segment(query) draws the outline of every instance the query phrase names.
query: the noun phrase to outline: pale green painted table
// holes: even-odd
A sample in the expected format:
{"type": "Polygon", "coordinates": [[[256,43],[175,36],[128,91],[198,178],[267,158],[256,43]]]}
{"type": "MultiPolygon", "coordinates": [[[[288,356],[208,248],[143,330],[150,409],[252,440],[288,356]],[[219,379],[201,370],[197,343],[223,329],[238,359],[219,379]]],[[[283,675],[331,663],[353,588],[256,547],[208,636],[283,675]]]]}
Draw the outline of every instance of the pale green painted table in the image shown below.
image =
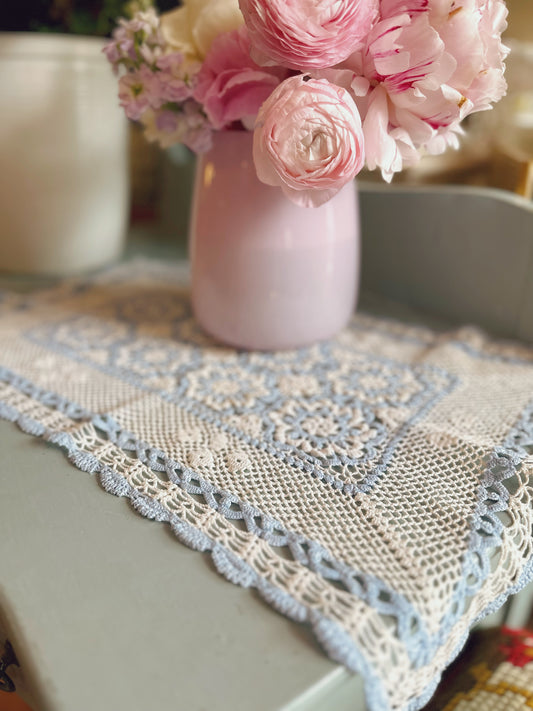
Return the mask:
{"type": "MultiPolygon", "coordinates": [[[[232,585],[217,574],[209,558],[180,545],[165,525],[147,521],[131,510],[125,500],[106,495],[94,478],[75,469],[60,451],[19,431],[13,424],[0,420],[0,626],[12,641],[25,675],[22,681],[35,711],[227,711],[311,711],[324,708],[324,695],[336,711],[364,709],[362,680],[325,658],[309,631],[274,612],[254,592],[232,585]]],[[[165,259],[184,256],[175,246],[146,240],[148,233],[139,228],[129,241],[129,256],[141,253],[165,259]]],[[[48,279],[3,278],[0,286],[23,291],[50,283],[48,279]]],[[[9,672],[17,682],[17,669],[11,666],[9,672]]]]}
{"type": "Polygon", "coordinates": [[[326,659],[305,627],[296,625],[270,609],[253,592],[230,584],[215,572],[209,559],[179,544],[164,525],[146,521],[130,509],[124,500],[108,496],[91,477],[78,471],[56,450],[18,431],[12,424],[0,421],[0,607],[7,634],[13,641],[38,711],[143,711],[175,708],[189,711],[311,709],[302,697],[326,684],[347,695],[331,708],[356,710],[362,683],[326,659]]]}
{"type": "MultiPolygon", "coordinates": [[[[362,680],[329,661],[318,648],[309,631],[270,610],[252,591],[233,586],[216,574],[209,559],[177,543],[164,525],[148,522],[129,509],[125,501],[105,494],[91,477],[75,469],[59,451],[17,430],[14,425],[0,420],[0,624],[15,645],[35,711],[141,711],[171,709],[190,711],[273,711],[364,710],[362,680]]],[[[363,193],[365,232],[380,231],[366,247],[365,289],[394,297],[394,315],[413,316],[398,300],[419,308],[425,303],[432,312],[456,319],[459,298],[473,286],[464,265],[481,233],[469,234],[458,280],[446,275],[446,264],[457,259],[457,252],[439,236],[444,232],[436,210],[440,205],[444,215],[454,204],[453,221],[473,220],[470,202],[461,216],[462,197],[445,194],[440,202],[431,194],[422,198],[428,212],[426,223],[420,215],[402,238],[402,250],[397,249],[396,199],[409,211],[409,196],[396,191],[390,211],[382,209],[383,196],[372,188],[363,193]],[[415,248],[424,238],[425,223],[433,226],[433,250],[424,254],[415,248]],[[403,272],[392,280],[389,253],[403,260],[403,272]]],[[[521,269],[519,289],[503,295],[504,284],[517,283],[503,273],[501,287],[488,280],[502,271],[493,268],[465,308],[470,320],[473,308],[480,324],[509,335],[531,338],[530,314],[533,279],[528,282],[521,269]],[[521,309],[512,324],[505,316],[514,309],[521,309]]],[[[517,265],[522,266],[533,253],[533,212],[502,198],[507,215],[517,215],[512,244],[520,246],[517,265]]],[[[493,210],[481,216],[490,252],[477,257],[475,263],[490,262],[506,248],[498,243],[493,210]]],[[[510,624],[523,623],[532,591],[526,589],[512,606],[490,621],[499,622],[508,610],[510,624]]],[[[379,296],[365,299],[368,308],[390,308],[379,296]]],[[[160,245],[159,256],[171,256],[174,250],[160,245]]],[[[131,250],[139,252],[144,242],[131,241],[131,250]]],[[[492,204],[483,194],[476,205],[492,204]]],[[[158,256],[158,250],[154,244],[149,251],[158,256]]],[[[17,288],[28,286],[19,280],[17,288]]]]}

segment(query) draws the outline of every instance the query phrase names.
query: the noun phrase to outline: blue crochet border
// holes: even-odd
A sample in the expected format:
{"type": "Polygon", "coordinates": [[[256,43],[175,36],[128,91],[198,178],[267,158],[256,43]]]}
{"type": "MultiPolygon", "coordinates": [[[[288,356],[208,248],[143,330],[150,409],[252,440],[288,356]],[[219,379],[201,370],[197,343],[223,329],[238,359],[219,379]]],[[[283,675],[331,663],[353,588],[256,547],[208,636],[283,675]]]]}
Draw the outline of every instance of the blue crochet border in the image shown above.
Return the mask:
{"type": "MultiPolygon", "coordinates": [[[[520,420],[507,437],[503,447],[495,451],[489,458],[471,536],[471,548],[465,560],[463,577],[437,634],[429,637],[422,621],[409,602],[376,579],[351,570],[343,564],[333,560],[321,546],[283,528],[278,522],[228,493],[218,490],[188,469],[166,458],[163,452],[135,439],[127,432],[123,432],[111,418],[96,416],[62,397],[37,387],[22,377],[0,366],[0,378],[26,395],[79,421],[89,421],[125,452],[132,453],[155,471],[163,472],[190,493],[202,495],[206,503],[230,518],[242,518],[250,530],[274,546],[288,546],[294,558],[329,580],[339,580],[348,590],[373,606],[379,614],[394,615],[398,622],[398,637],[405,645],[415,667],[425,664],[443,642],[449,630],[461,613],[467,598],[475,594],[486,578],[490,568],[489,554],[501,541],[502,524],[497,515],[506,509],[509,493],[503,482],[515,475],[533,439],[533,403],[525,409],[520,420]],[[243,506],[240,517],[232,506],[243,506]],[[467,583],[474,576],[474,582],[467,583]]],[[[134,508],[145,517],[169,523],[176,536],[184,543],[197,550],[210,551],[217,570],[229,580],[245,587],[255,587],[266,601],[279,611],[297,621],[310,623],[318,640],[331,658],[364,675],[367,682],[367,700],[370,711],[385,711],[387,704],[381,683],[362,654],[340,625],[307,608],[263,579],[231,552],[155,502],[140,495],[118,474],[91,455],[78,450],[68,433],[52,431],[0,401],[0,416],[15,423],[24,431],[65,449],[70,460],[80,470],[97,474],[106,491],[129,498],[134,508]]],[[[510,595],[516,593],[533,579],[533,555],[527,562],[520,578],[510,589],[487,607],[478,619],[498,609],[510,595]]],[[[415,711],[428,702],[438,682],[436,678],[421,696],[409,705],[408,711],[415,711]]],[[[466,634],[449,661],[458,654],[466,639],[466,634]]]]}
{"type": "MultiPolygon", "coordinates": [[[[116,365],[96,363],[87,358],[77,350],[63,343],[59,343],[54,339],[56,324],[47,324],[45,328],[46,336],[42,336],[42,325],[32,329],[23,334],[28,340],[62,354],[70,359],[122,380],[144,391],[156,394],[164,400],[179,406],[204,422],[213,423],[221,430],[254,447],[260,448],[289,465],[301,470],[350,496],[356,493],[369,493],[382,476],[398,445],[408,430],[445,396],[457,386],[458,378],[433,365],[425,365],[417,368],[417,380],[425,386],[424,390],[414,395],[408,403],[415,410],[399,428],[369,473],[356,483],[349,482],[324,471],[318,466],[314,457],[300,452],[295,456],[292,448],[279,442],[259,441],[224,421],[219,414],[197,400],[186,397],[184,391],[189,375],[200,363],[201,348],[192,341],[188,344],[193,346],[190,363],[180,373],[180,386],[172,391],[164,391],[151,386],[139,375],[116,365]],[[444,381],[440,390],[429,384],[429,373],[439,375],[444,381]]],[[[117,348],[126,344],[134,334],[133,323],[123,321],[128,328],[128,336],[114,343],[111,353],[117,348]]],[[[319,344],[325,363],[330,356],[330,342],[319,344]]],[[[390,358],[374,356],[375,361],[384,364],[395,363],[390,358]]],[[[244,352],[238,354],[240,364],[248,359],[248,353],[244,352]]],[[[353,404],[365,409],[365,404],[354,399],[353,404]]],[[[308,349],[300,349],[297,353],[298,357],[308,349]]],[[[407,370],[408,365],[394,364],[407,370]]],[[[76,321],[79,317],[73,317],[70,321],[76,321]]],[[[61,321],[62,326],[69,321],[61,321]]]]}
{"type": "MultiPolygon", "coordinates": [[[[387,587],[385,583],[374,576],[362,573],[337,560],[319,543],[287,529],[276,519],[234,495],[214,486],[188,467],[166,456],[163,451],[137,439],[130,433],[122,429],[110,416],[94,415],[66,399],[38,387],[26,379],[0,366],[0,380],[7,383],[32,399],[61,412],[74,420],[91,422],[97,431],[130,456],[136,458],[155,472],[163,473],[174,483],[193,496],[201,496],[206,504],[223,515],[227,520],[242,520],[249,532],[263,539],[274,548],[288,548],[293,559],[327,580],[340,583],[345,590],[355,595],[384,615],[391,616],[398,620],[398,632],[400,640],[409,648],[413,628],[421,634],[426,634],[424,622],[418,612],[404,596],[387,587]]],[[[18,422],[22,429],[36,436],[45,437],[49,442],[66,447],[69,457],[75,446],[70,437],[60,432],[51,433],[43,426],[32,422],[31,431],[26,425],[26,419],[23,415],[18,422]]],[[[84,471],[93,466],[99,469],[99,463],[93,456],[82,452],[78,452],[72,462],[84,471]]],[[[0,416],[12,420],[11,408],[0,402],[0,416]]]]}

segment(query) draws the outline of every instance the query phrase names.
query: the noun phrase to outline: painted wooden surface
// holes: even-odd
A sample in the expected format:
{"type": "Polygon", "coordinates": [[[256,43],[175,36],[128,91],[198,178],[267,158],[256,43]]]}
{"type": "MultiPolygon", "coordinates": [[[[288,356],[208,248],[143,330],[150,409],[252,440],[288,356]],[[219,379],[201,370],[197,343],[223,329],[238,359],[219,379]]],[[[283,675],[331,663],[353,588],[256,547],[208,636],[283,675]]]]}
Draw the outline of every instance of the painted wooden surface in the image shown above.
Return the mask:
{"type": "MultiPolygon", "coordinates": [[[[130,510],[124,501],[105,494],[94,480],[73,468],[58,451],[18,431],[12,424],[0,421],[0,623],[12,639],[25,673],[34,711],[143,711],[147,709],[182,708],[191,711],[249,711],[317,711],[327,706],[338,711],[364,711],[362,681],[326,659],[307,630],[272,611],[251,592],[232,585],[220,578],[205,557],[178,544],[163,525],[146,521],[130,510]]],[[[533,339],[533,213],[530,205],[501,193],[456,188],[424,190],[360,186],[365,244],[363,262],[364,306],[380,311],[386,303],[394,316],[417,319],[422,310],[435,326],[474,321],[500,335],[533,339]]],[[[513,624],[521,624],[529,609],[530,590],[511,608],[513,624]]],[[[154,256],[177,256],[171,247],[147,249],[154,256]]],[[[132,253],[146,251],[142,239],[132,240],[132,253]]],[[[32,288],[21,280],[17,288],[32,288]]]]}

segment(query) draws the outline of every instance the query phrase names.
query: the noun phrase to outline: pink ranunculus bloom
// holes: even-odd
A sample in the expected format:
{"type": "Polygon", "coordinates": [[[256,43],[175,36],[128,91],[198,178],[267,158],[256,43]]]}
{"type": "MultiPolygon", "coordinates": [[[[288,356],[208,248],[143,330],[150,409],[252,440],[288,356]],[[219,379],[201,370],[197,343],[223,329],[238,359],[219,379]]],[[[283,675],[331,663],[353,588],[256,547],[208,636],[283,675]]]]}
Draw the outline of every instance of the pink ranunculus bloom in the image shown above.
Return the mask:
{"type": "Polygon", "coordinates": [[[197,77],[194,97],[203,107],[212,125],[218,130],[236,121],[242,121],[247,126],[252,127],[259,108],[277,86],[287,75],[287,70],[279,67],[266,68],[258,66],[250,57],[250,41],[245,26],[239,29],[222,34],[214,40],[197,77]]]}
{"type": "Polygon", "coordinates": [[[239,5],[249,32],[253,48],[252,56],[261,65],[277,64],[296,70],[331,67],[344,60],[359,47],[377,18],[379,0],[283,0],[239,0],[239,5]]]}
{"type": "Polygon", "coordinates": [[[362,116],[368,167],[380,167],[384,177],[389,181],[394,173],[418,160],[421,149],[434,153],[444,150],[447,145],[457,145],[460,121],[470,113],[488,108],[504,94],[506,85],[503,76],[506,51],[501,42],[501,34],[506,25],[506,8],[502,0],[387,0],[381,0],[381,16],[369,34],[364,49],[353,54],[342,66],[369,79],[369,90],[364,97],[353,90],[362,116]]]}
{"type": "Polygon", "coordinates": [[[263,183],[281,187],[284,193],[295,203],[308,207],[321,205],[332,197],[362,169],[364,162],[364,144],[360,116],[354,101],[347,90],[330,83],[327,79],[315,79],[308,76],[299,75],[288,78],[277,87],[260,109],[255,127],[253,154],[258,177],[263,183]]]}

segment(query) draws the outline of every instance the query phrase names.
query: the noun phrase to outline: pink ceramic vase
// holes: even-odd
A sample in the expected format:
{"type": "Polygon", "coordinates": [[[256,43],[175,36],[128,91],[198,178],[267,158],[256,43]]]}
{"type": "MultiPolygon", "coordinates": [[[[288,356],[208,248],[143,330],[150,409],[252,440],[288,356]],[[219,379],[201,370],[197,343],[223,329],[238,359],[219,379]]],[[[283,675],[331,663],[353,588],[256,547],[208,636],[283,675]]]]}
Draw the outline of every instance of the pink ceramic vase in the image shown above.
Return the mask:
{"type": "Polygon", "coordinates": [[[244,131],[216,132],[213,149],[198,158],[193,199],[190,236],[190,253],[192,265],[192,303],[195,317],[202,328],[221,342],[241,348],[266,350],[295,348],[331,337],[346,325],[355,307],[359,276],[359,228],[357,195],[354,183],[348,184],[330,201],[318,208],[301,208],[289,201],[279,189],[262,184],[256,176],[252,155],[252,134],[244,131]]]}

